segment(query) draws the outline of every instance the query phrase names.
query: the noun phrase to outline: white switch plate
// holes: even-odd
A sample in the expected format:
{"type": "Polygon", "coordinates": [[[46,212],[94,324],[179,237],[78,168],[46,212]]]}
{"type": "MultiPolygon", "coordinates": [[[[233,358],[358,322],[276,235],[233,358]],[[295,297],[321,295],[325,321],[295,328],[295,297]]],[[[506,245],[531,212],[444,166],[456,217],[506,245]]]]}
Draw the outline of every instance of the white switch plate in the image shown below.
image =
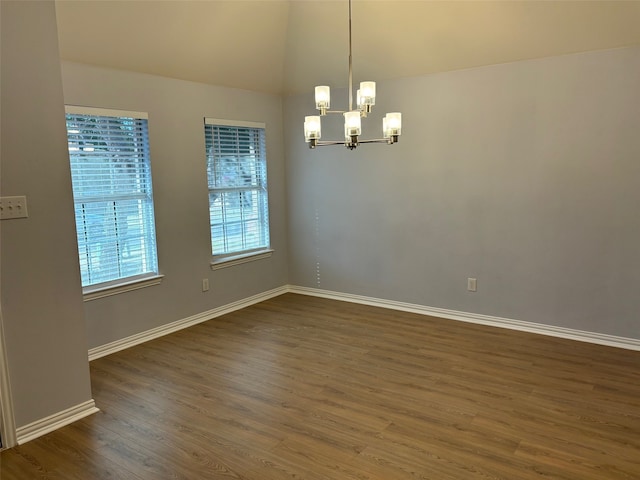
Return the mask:
{"type": "Polygon", "coordinates": [[[26,196],[13,196],[9,197],[0,197],[0,219],[4,220],[8,219],[27,218],[28,216],[26,196]]]}
{"type": "Polygon", "coordinates": [[[476,292],[477,290],[477,279],[475,278],[469,278],[467,279],[468,283],[467,286],[467,290],[471,292],[476,292]]]}
{"type": "Polygon", "coordinates": [[[202,291],[205,292],[209,290],[209,280],[206,278],[202,280],[202,291]]]}

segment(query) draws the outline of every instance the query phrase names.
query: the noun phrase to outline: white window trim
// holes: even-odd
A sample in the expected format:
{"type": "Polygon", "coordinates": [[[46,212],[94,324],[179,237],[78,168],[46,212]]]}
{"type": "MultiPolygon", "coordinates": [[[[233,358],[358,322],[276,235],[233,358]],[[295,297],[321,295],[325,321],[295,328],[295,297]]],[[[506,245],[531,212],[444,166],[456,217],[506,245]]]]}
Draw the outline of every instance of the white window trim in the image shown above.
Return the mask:
{"type": "Polygon", "coordinates": [[[234,127],[241,127],[262,129],[266,129],[266,124],[261,122],[240,121],[234,120],[217,119],[205,117],[205,125],[214,125],[234,127]]]}
{"type": "Polygon", "coordinates": [[[212,271],[233,266],[271,257],[274,251],[273,249],[269,248],[268,249],[264,249],[247,253],[243,253],[238,255],[228,256],[213,259],[210,265],[212,271]]]}
{"type": "Polygon", "coordinates": [[[145,276],[128,280],[130,281],[119,281],[95,285],[83,288],[83,298],[84,302],[90,301],[135,290],[160,284],[165,276],[163,275],[153,275],[149,276],[145,276]]]}
{"type": "Polygon", "coordinates": [[[148,119],[148,113],[144,112],[130,111],[96,107],[89,107],[73,105],[65,105],[65,113],[70,114],[83,115],[106,116],[130,118],[143,119],[148,119]]]}

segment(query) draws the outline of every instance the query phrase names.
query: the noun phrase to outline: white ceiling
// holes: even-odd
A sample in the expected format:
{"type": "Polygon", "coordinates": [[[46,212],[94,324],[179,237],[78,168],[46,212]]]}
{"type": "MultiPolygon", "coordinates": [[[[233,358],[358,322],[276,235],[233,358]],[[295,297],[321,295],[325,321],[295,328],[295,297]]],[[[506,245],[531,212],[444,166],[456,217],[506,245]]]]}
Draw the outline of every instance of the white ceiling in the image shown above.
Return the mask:
{"type": "MultiPolygon", "coordinates": [[[[293,94],[311,91],[314,85],[346,86],[348,61],[348,1],[306,0],[230,0],[225,1],[211,0],[56,0],[61,59],[65,60],[275,94],[293,94]]],[[[353,0],[353,50],[354,82],[404,77],[572,53],[640,44],[640,1],[424,1],[353,0]]]]}

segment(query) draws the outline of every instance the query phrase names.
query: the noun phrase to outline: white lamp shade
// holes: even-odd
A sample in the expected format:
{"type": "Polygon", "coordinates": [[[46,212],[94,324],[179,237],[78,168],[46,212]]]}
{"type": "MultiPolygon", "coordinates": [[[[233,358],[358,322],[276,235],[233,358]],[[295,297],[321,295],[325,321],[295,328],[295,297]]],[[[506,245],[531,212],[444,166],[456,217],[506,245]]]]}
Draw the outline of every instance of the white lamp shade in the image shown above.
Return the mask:
{"type": "Polygon", "coordinates": [[[304,127],[305,141],[308,142],[312,139],[321,139],[321,123],[320,116],[306,116],[305,118],[304,127]]]}
{"type": "Polygon", "coordinates": [[[359,111],[344,112],[345,122],[345,137],[357,136],[361,134],[361,119],[359,111]]]}
{"type": "Polygon", "coordinates": [[[330,108],[330,86],[315,86],[315,100],[317,109],[325,108],[326,109],[330,108]]]}
{"type": "Polygon", "coordinates": [[[375,82],[371,81],[360,82],[360,96],[362,105],[375,105],[376,90],[376,86],[375,82]]]}
{"type": "Polygon", "coordinates": [[[388,113],[383,119],[383,127],[384,137],[387,138],[397,135],[401,135],[401,112],[394,112],[392,113],[388,113]]]}

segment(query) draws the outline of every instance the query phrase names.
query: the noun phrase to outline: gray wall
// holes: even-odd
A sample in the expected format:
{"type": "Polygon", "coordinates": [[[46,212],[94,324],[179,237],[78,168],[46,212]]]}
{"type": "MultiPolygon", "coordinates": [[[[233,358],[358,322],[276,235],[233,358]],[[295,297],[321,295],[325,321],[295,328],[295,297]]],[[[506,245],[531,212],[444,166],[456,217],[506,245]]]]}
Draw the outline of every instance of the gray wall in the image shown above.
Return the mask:
{"type": "Polygon", "coordinates": [[[75,236],[74,216],[64,118],[63,95],[58,54],[55,12],[53,2],[19,2],[1,1],[1,10],[1,164],[1,192],[2,196],[27,195],[29,215],[27,219],[4,220],[0,223],[1,257],[1,304],[16,426],[20,427],[91,399],[86,337],[75,236]]]}
{"type": "Polygon", "coordinates": [[[105,69],[70,63],[63,63],[64,100],[67,104],[140,111],[149,113],[149,133],[160,273],[165,275],[162,284],[109,297],[85,302],[89,347],[95,347],[285,285],[287,281],[287,243],[285,213],[284,159],[282,125],[282,102],[280,97],[135,73],[105,69]],[[271,235],[274,254],[269,258],[214,271],[210,270],[211,250],[203,120],[204,116],[224,119],[266,122],[266,131],[271,235]],[[210,290],[203,294],[201,287],[203,278],[210,279],[210,290]]]}
{"type": "MultiPolygon", "coordinates": [[[[514,63],[379,83],[377,113],[365,121],[364,132],[379,137],[381,117],[387,110],[403,112],[404,133],[398,146],[363,145],[352,153],[335,146],[308,151],[302,137],[303,116],[313,114],[313,94],[288,98],[285,103],[291,284],[635,338],[640,338],[640,131],[640,48],[628,48],[514,63]],[[478,278],[478,292],[466,292],[466,277],[478,278]]],[[[331,120],[323,121],[323,137],[329,138],[331,120]]],[[[340,138],[342,120],[337,118],[334,137],[340,138]]]]}

